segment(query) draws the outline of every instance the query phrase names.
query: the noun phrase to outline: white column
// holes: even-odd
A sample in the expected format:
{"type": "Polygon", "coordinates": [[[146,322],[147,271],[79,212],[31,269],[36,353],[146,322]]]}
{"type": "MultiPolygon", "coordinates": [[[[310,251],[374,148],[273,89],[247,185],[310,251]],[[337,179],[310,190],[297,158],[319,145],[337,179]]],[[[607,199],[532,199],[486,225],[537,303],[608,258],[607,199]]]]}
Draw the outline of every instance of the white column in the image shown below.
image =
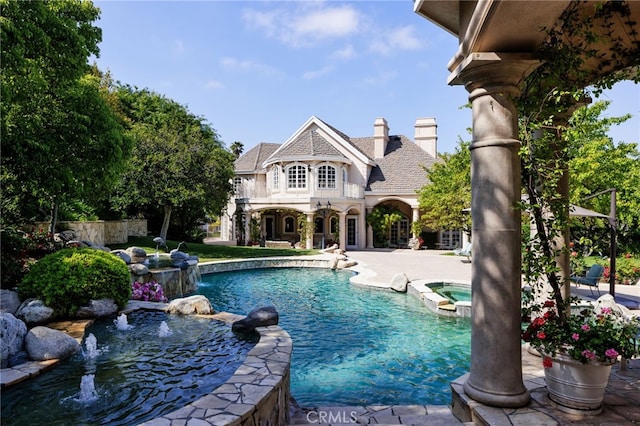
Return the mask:
{"type": "MultiPolygon", "coordinates": [[[[419,220],[419,208],[417,207],[413,207],[412,210],[412,230],[413,228],[413,223],[418,222],[419,220]]],[[[413,239],[414,238],[418,238],[419,234],[417,234],[414,232],[412,232],[413,239]]]]}
{"type": "Polygon", "coordinates": [[[306,213],[307,223],[306,247],[306,249],[313,249],[313,240],[314,218],[314,213],[312,212],[310,213],[306,213]]]}
{"type": "Polygon", "coordinates": [[[371,213],[372,209],[373,208],[367,208],[366,210],[366,214],[362,215],[362,222],[364,222],[366,227],[366,248],[371,249],[375,248],[374,247],[373,242],[373,230],[371,226],[366,223],[366,215],[371,213]]]}
{"type": "Polygon", "coordinates": [[[346,226],[346,220],[347,212],[339,212],[338,214],[339,220],[338,225],[339,239],[339,243],[340,249],[345,250],[346,250],[346,235],[347,231],[346,226]]]}

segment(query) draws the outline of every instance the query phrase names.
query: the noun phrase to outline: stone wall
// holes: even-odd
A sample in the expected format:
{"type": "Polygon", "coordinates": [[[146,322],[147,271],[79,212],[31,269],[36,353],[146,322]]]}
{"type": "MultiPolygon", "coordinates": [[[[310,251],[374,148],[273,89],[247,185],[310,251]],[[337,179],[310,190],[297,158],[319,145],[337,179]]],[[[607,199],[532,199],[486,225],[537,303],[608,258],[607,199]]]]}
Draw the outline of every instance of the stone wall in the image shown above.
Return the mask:
{"type": "MultiPolygon", "coordinates": [[[[121,244],[126,243],[129,236],[147,236],[147,219],[130,219],[132,220],[108,221],[62,221],[57,223],[63,228],[72,230],[75,232],[77,240],[88,241],[98,245],[121,244]]],[[[50,226],[50,222],[36,222],[25,228],[29,230],[40,229],[46,230],[50,226]]]]}
{"type": "Polygon", "coordinates": [[[331,260],[329,257],[315,258],[309,256],[304,258],[298,257],[294,258],[288,257],[279,257],[261,258],[245,260],[237,260],[209,262],[199,263],[199,270],[201,274],[242,270],[279,267],[288,268],[302,267],[321,268],[331,268],[331,260]]]}

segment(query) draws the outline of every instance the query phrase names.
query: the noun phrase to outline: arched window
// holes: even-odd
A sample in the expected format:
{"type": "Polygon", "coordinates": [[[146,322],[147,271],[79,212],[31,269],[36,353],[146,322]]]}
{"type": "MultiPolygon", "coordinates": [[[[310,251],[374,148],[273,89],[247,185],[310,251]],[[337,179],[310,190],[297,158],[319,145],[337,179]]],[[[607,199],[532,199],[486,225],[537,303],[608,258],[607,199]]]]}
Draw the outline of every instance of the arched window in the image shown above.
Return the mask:
{"type": "Polygon", "coordinates": [[[318,168],[318,189],[336,189],[336,171],[335,167],[327,165],[323,165],[318,168]]]}
{"type": "Polygon", "coordinates": [[[294,233],[295,231],[295,221],[293,217],[289,216],[288,216],[284,218],[284,233],[294,233]]]}
{"type": "Polygon", "coordinates": [[[291,189],[295,189],[297,188],[302,189],[306,188],[307,174],[307,167],[304,165],[293,165],[287,169],[287,188],[291,189]]]}
{"type": "Polygon", "coordinates": [[[239,195],[242,189],[242,178],[238,177],[235,177],[233,181],[234,193],[237,195],[239,195]]]}
{"type": "Polygon", "coordinates": [[[336,234],[338,231],[338,225],[339,225],[338,221],[338,217],[334,215],[330,217],[330,233],[332,234],[336,234]]]}

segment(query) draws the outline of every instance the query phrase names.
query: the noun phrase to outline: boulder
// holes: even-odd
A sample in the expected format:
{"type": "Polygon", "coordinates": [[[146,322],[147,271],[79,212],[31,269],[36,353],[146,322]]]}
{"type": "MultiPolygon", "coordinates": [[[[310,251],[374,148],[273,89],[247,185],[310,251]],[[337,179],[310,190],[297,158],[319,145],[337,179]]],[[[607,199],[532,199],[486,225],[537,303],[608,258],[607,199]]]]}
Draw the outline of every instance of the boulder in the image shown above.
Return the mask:
{"type": "Polygon", "coordinates": [[[0,289],[0,312],[5,312],[15,314],[21,304],[18,294],[14,291],[4,289],[0,289]]]}
{"type": "Polygon", "coordinates": [[[33,327],[26,335],[25,340],[25,346],[30,359],[38,361],[53,359],[65,359],[73,355],[81,350],[81,346],[76,339],[61,331],[41,326],[33,327]]]}
{"type": "Polygon", "coordinates": [[[356,261],[352,259],[345,259],[343,260],[339,260],[337,266],[338,269],[344,269],[352,267],[356,265],[357,265],[357,261],[356,261]]]}
{"type": "Polygon", "coordinates": [[[24,340],[27,333],[27,327],[25,323],[17,318],[13,314],[6,312],[0,312],[0,358],[1,368],[8,368],[16,364],[13,361],[17,358],[22,358],[21,356],[24,352],[24,340]]]}
{"type": "Polygon", "coordinates": [[[254,331],[256,327],[268,326],[273,325],[277,325],[279,321],[279,315],[275,307],[271,306],[263,307],[252,310],[246,317],[233,323],[232,328],[233,331],[246,333],[254,331]]]}
{"type": "Polygon", "coordinates": [[[393,276],[390,286],[391,289],[397,292],[406,292],[409,281],[408,277],[403,273],[399,273],[393,276]]]}
{"type": "Polygon", "coordinates": [[[110,316],[116,314],[118,311],[118,307],[113,299],[100,299],[98,300],[90,300],[88,304],[80,307],[76,313],[75,317],[80,318],[102,318],[110,316]]]}
{"type": "Polygon", "coordinates": [[[131,274],[138,276],[146,275],[150,273],[150,272],[149,268],[145,265],[141,263],[133,263],[129,265],[129,270],[131,274]]]}
{"type": "Polygon", "coordinates": [[[147,259],[147,254],[145,250],[139,247],[138,247],[133,246],[126,249],[126,253],[131,257],[131,262],[134,263],[144,263],[147,259]]]}
{"type": "Polygon", "coordinates": [[[191,296],[172,300],[167,307],[167,312],[171,314],[186,315],[200,314],[205,315],[209,315],[214,313],[214,310],[210,303],[209,299],[202,295],[191,296]]]}
{"type": "Polygon", "coordinates": [[[55,314],[54,309],[45,305],[44,302],[38,299],[29,298],[22,303],[16,312],[15,316],[23,321],[28,325],[42,324],[50,321],[55,318],[55,314]]]}
{"type": "Polygon", "coordinates": [[[110,252],[113,254],[121,258],[126,264],[130,264],[131,262],[131,257],[126,251],[119,249],[118,250],[114,250],[110,252]]]}

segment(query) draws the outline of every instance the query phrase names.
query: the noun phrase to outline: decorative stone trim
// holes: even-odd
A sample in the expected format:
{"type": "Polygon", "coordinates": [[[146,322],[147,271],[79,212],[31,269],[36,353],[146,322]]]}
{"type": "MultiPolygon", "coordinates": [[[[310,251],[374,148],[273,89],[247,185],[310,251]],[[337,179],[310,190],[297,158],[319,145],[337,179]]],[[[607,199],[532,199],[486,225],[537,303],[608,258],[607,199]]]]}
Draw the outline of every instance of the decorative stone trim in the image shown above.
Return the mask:
{"type": "Polygon", "coordinates": [[[286,268],[298,267],[317,268],[330,268],[333,256],[327,255],[320,255],[318,256],[290,257],[280,257],[258,258],[247,260],[234,260],[224,261],[202,262],[198,264],[199,270],[201,274],[205,274],[231,271],[257,269],[264,268],[275,268],[279,267],[286,268]]]}
{"type": "Polygon", "coordinates": [[[289,417],[290,382],[290,364],[292,349],[292,341],[288,333],[278,326],[256,327],[261,339],[248,354],[244,362],[229,380],[207,395],[175,411],[142,424],[149,426],[162,426],[174,424],[187,424],[220,425],[283,425],[288,423],[289,417]]]}

